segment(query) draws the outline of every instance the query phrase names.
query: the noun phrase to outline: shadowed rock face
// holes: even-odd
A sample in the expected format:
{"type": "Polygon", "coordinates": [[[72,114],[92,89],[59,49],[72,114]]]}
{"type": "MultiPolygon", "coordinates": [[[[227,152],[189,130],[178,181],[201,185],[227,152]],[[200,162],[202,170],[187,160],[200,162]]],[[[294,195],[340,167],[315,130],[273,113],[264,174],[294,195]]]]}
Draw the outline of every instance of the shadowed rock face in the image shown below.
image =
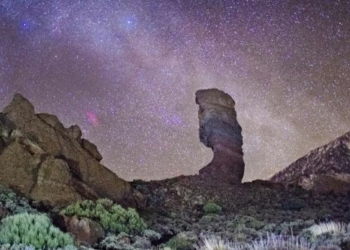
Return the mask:
{"type": "Polygon", "coordinates": [[[95,145],[86,140],[81,138],[81,129],[76,125],[66,129],[56,116],[48,114],[35,114],[33,105],[21,95],[16,94],[11,102],[0,115],[0,183],[12,189],[29,198],[50,206],[61,207],[83,199],[93,199],[105,197],[124,204],[131,204],[134,198],[132,189],[129,183],[117,176],[99,162],[102,158],[95,145]]]}
{"type": "Polygon", "coordinates": [[[234,101],[229,95],[218,89],[207,89],[205,90],[198,90],[196,93],[196,102],[199,106],[199,110],[198,114],[200,127],[199,132],[200,141],[206,146],[212,148],[214,155],[213,160],[199,171],[200,176],[207,179],[212,179],[218,181],[223,181],[233,183],[240,183],[243,177],[244,171],[243,151],[242,148],[243,141],[241,133],[241,128],[237,121],[234,101]]]}
{"type": "Polygon", "coordinates": [[[350,132],[349,132],[325,145],[313,150],[290,165],[270,178],[270,181],[281,183],[285,185],[299,185],[308,190],[312,190],[321,193],[325,193],[331,191],[338,193],[347,193],[350,188],[350,132]]]}

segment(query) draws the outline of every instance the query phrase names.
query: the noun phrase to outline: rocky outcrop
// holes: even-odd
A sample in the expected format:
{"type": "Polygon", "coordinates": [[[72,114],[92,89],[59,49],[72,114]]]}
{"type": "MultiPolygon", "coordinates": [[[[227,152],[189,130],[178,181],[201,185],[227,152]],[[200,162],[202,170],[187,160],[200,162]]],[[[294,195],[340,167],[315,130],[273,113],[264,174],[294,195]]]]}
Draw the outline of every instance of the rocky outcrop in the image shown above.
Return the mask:
{"type": "Polygon", "coordinates": [[[76,216],[71,217],[67,217],[63,216],[63,220],[64,226],[61,228],[63,228],[72,235],[74,236],[75,242],[76,244],[80,244],[92,246],[104,237],[105,233],[103,227],[98,223],[88,218],[79,218],[76,216]]]}
{"type": "Polygon", "coordinates": [[[300,158],[283,170],[277,173],[270,178],[271,181],[281,183],[285,185],[299,185],[306,189],[323,193],[331,191],[339,193],[346,193],[350,188],[350,132],[349,132],[325,145],[313,150],[305,156],[300,158]]]}
{"type": "Polygon", "coordinates": [[[350,175],[348,174],[338,174],[335,173],[331,174],[313,174],[308,177],[302,177],[299,182],[298,184],[304,188],[304,189],[313,191],[313,192],[321,194],[325,194],[331,192],[338,194],[340,194],[347,195],[350,190],[350,175]]]}
{"type": "Polygon", "coordinates": [[[198,114],[200,127],[199,132],[200,141],[206,146],[212,148],[214,155],[213,160],[199,171],[199,175],[204,178],[210,180],[221,181],[233,183],[240,183],[243,177],[244,171],[243,151],[242,149],[243,141],[241,132],[242,130],[237,121],[234,101],[229,95],[218,89],[208,89],[204,90],[200,90],[196,92],[196,102],[199,106],[199,110],[198,114]]]}
{"type": "Polygon", "coordinates": [[[101,197],[106,197],[116,202],[127,204],[134,202],[133,193],[130,184],[99,163],[102,158],[95,145],[85,139],[81,139],[82,134],[80,128],[75,125],[66,129],[56,116],[48,114],[36,114],[33,105],[20,94],[16,94],[11,102],[0,115],[0,183],[18,192],[28,198],[41,202],[46,205],[57,207],[61,207],[83,199],[95,199],[101,197]]]}

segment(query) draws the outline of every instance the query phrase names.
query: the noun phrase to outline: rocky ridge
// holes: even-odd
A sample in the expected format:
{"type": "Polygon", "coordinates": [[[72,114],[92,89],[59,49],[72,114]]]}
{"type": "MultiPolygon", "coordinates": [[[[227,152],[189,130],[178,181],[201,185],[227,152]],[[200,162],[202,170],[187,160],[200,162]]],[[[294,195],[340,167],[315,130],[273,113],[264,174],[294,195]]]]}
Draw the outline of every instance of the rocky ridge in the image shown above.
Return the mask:
{"type": "Polygon", "coordinates": [[[130,184],[98,162],[103,158],[95,145],[85,139],[81,138],[82,132],[76,124],[66,129],[56,116],[48,114],[36,114],[33,106],[29,101],[19,94],[15,94],[12,101],[0,115],[0,183],[5,186],[28,198],[47,206],[62,207],[83,199],[96,199],[100,197],[105,197],[117,202],[136,205],[136,199],[130,184]]]}
{"type": "Polygon", "coordinates": [[[346,194],[350,188],[350,132],[345,134],[327,144],[311,151],[305,156],[300,158],[283,170],[277,173],[269,179],[271,180],[269,181],[281,183],[285,185],[299,185],[308,190],[312,190],[318,192],[330,192],[328,191],[338,192],[346,194]]]}

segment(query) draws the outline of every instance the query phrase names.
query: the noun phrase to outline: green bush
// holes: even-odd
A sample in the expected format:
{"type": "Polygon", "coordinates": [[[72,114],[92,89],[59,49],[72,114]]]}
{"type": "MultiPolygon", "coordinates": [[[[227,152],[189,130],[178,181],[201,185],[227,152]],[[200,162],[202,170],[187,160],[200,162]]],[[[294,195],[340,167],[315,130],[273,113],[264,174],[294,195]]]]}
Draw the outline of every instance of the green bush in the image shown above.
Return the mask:
{"type": "Polygon", "coordinates": [[[121,232],[130,233],[139,233],[146,229],[147,227],[146,223],[139,216],[135,209],[129,208],[127,210],[107,199],[100,199],[95,202],[90,200],[85,200],[81,202],[76,203],[65,208],[62,213],[67,216],[72,216],[76,215],[79,217],[84,217],[92,219],[100,223],[104,229],[110,232],[117,234],[121,232]]]}
{"type": "Polygon", "coordinates": [[[35,250],[35,248],[31,246],[29,246],[22,244],[17,244],[13,245],[9,244],[4,244],[0,246],[0,250],[35,250]]]}
{"type": "Polygon", "coordinates": [[[193,247],[194,242],[185,238],[177,236],[176,236],[172,238],[165,244],[166,246],[171,248],[171,250],[186,250],[193,249],[192,245],[193,247]]]}
{"type": "Polygon", "coordinates": [[[18,214],[4,218],[0,227],[0,244],[12,244],[10,245],[22,244],[35,247],[37,249],[43,249],[52,248],[56,249],[60,247],[64,247],[73,244],[73,238],[68,234],[64,233],[57,228],[53,226],[50,220],[46,215],[42,214],[34,214],[22,213],[18,214]]]}
{"type": "Polygon", "coordinates": [[[11,215],[25,212],[32,213],[37,213],[38,211],[30,206],[27,199],[26,198],[17,196],[12,190],[0,185],[0,206],[1,206],[7,210],[11,215]]]}
{"type": "MultiPolygon", "coordinates": [[[[35,250],[35,247],[31,246],[29,246],[22,244],[4,244],[0,246],[0,250],[35,250]]],[[[54,249],[57,250],[77,250],[77,248],[75,246],[71,245],[60,248],[54,249]]]]}
{"type": "Polygon", "coordinates": [[[145,237],[151,241],[156,241],[161,239],[161,234],[153,230],[147,229],[143,231],[143,236],[145,237]]]}
{"type": "Polygon", "coordinates": [[[205,214],[217,214],[221,213],[222,209],[220,206],[214,203],[210,202],[211,203],[208,203],[203,207],[205,214]]]}
{"type": "Polygon", "coordinates": [[[234,220],[235,221],[230,222],[229,225],[230,228],[235,229],[250,228],[257,230],[259,230],[265,226],[265,223],[254,218],[255,217],[247,216],[236,216],[234,220]]]}

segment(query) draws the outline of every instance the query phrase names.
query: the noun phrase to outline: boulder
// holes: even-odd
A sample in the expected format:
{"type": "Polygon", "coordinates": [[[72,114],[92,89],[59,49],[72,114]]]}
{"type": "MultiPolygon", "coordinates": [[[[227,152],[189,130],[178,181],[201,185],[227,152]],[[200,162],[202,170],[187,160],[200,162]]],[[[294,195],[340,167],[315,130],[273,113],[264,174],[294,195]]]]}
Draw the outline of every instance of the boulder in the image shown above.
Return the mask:
{"type": "Polygon", "coordinates": [[[16,94],[11,102],[0,115],[0,184],[13,189],[29,198],[54,207],[62,207],[79,200],[86,199],[108,198],[116,202],[126,205],[136,205],[133,191],[129,183],[118,176],[99,162],[102,158],[95,145],[85,139],[81,139],[81,129],[76,125],[66,129],[56,116],[48,114],[35,114],[34,107],[29,101],[19,94],[16,94]]]}
{"type": "Polygon", "coordinates": [[[314,193],[321,194],[326,194],[331,192],[335,194],[340,194],[347,195],[350,190],[350,175],[348,174],[337,174],[333,173],[335,174],[318,174],[316,175],[314,174],[306,178],[307,177],[302,177],[299,182],[298,184],[304,188],[304,189],[313,191],[314,193]]]}
{"type": "Polygon", "coordinates": [[[103,227],[98,223],[88,218],[80,218],[80,219],[76,216],[72,216],[74,217],[64,217],[65,226],[65,230],[74,236],[76,244],[81,244],[85,245],[92,246],[96,243],[103,238],[105,233],[103,227]]]}
{"type": "Polygon", "coordinates": [[[227,182],[235,184],[240,183],[243,177],[244,172],[243,149],[242,151],[243,140],[241,132],[242,130],[237,120],[234,101],[229,95],[222,91],[217,89],[206,89],[196,91],[196,102],[199,106],[198,116],[199,120],[199,134],[200,140],[205,146],[209,147],[213,150],[214,156],[210,163],[199,171],[199,175],[203,178],[223,182],[227,182]]]}

